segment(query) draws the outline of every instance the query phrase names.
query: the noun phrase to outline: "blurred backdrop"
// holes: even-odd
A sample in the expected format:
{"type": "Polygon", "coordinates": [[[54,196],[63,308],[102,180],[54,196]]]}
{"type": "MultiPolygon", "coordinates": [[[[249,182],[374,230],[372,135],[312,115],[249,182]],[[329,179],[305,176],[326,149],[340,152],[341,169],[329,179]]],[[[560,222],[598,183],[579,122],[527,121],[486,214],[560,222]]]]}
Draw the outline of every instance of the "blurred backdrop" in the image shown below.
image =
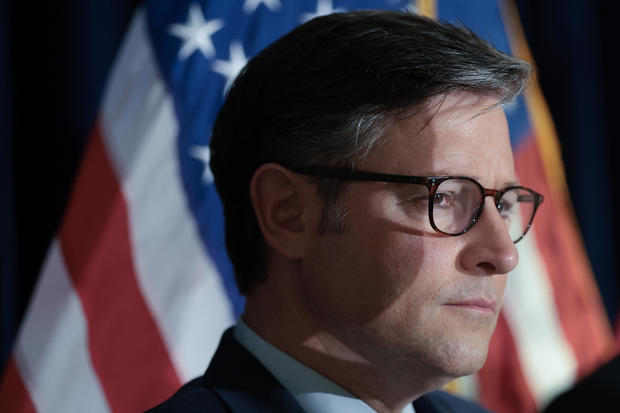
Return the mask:
{"type": "MultiPolygon", "coordinates": [[[[94,1],[90,0],[68,0],[61,2],[43,2],[37,5],[21,2],[0,2],[0,206],[0,318],[1,371],[6,360],[48,247],[62,217],[84,145],[93,125],[107,74],[137,1],[125,0],[94,1]]],[[[616,323],[620,292],[620,279],[618,275],[619,185],[617,164],[620,154],[618,136],[614,124],[619,115],[619,83],[615,61],[619,50],[616,22],[620,5],[610,1],[516,0],[528,42],[537,65],[537,75],[556,125],[575,213],[610,321],[616,323]]]]}

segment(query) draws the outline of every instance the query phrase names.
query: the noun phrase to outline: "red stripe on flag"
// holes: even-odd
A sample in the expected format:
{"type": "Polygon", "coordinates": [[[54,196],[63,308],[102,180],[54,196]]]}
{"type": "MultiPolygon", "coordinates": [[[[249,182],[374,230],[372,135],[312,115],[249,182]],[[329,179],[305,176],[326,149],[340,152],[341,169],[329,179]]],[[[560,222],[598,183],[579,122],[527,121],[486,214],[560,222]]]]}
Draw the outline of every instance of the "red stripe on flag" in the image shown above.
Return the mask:
{"type": "Polygon", "coordinates": [[[0,412],[25,413],[32,413],[37,412],[27,390],[21,378],[17,365],[12,355],[7,362],[3,378],[0,384],[0,412]]]}
{"type": "Polygon", "coordinates": [[[518,352],[510,329],[504,316],[500,313],[495,331],[491,339],[487,362],[478,374],[480,393],[480,400],[483,405],[491,410],[506,413],[533,413],[537,411],[536,403],[523,374],[518,356],[518,352]]]}
{"type": "Polygon", "coordinates": [[[116,412],[141,411],[156,404],[169,396],[181,385],[157,327],[138,286],[131,253],[132,248],[129,235],[127,206],[104,146],[99,124],[97,125],[91,138],[60,234],[61,247],[70,276],[81,301],[88,323],[89,347],[93,364],[112,410],[116,412]]]}
{"type": "Polygon", "coordinates": [[[578,361],[580,376],[590,371],[611,356],[612,344],[612,336],[611,332],[584,248],[577,230],[577,224],[569,213],[569,199],[554,199],[551,194],[535,139],[529,136],[516,150],[515,157],[517,174],[523,183],[534,188],[545,196],[545,201],[538,211],[535,223],[535,234],[553,287],[555,303],[564,332],[573,348],[578,361]]]}

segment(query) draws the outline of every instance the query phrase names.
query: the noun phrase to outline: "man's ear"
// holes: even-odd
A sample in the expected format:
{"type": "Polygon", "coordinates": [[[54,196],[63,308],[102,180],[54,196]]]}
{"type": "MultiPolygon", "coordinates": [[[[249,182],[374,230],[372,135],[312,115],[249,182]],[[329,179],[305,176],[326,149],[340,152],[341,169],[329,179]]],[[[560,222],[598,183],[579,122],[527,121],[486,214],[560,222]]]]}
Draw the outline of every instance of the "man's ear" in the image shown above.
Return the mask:
{"type": "Polygon", "coordinates": [[[305,245],[304,228],[305,221],[303,215],[305,204],[303,185],[307,185],[302,178],[281,165],[273,163],[262,164],[255,172],[250,183],[250,194],[256,216],[264,237],[268,244],[276,251],[287,258],[294,259],[300,258],[303,254],[305,245]]]}

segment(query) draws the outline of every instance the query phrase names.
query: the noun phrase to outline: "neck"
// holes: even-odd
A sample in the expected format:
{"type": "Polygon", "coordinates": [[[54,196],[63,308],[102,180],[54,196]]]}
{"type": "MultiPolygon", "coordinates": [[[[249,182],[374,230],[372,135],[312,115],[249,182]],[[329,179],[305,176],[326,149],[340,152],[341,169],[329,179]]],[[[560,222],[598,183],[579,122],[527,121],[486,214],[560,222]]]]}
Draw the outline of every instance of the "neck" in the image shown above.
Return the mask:
{"type": "Polygon", "coordinates": [[[317,319],[313,312],[308,310],[296,292],[293,272],[283,272],[282,276],[277,272],[271,272],[266,282],[258,287],[247,299],[243,318],[246,324],[265,340],[295,359],[342,387],[362,400],[379,412],[399,412],[408,404],[420,396],[439,387],[449,380],[444,378],[429,380],[423,366],[407,366],[400,363],[386,362],[389,358],[380,358],[369,360],[347,345],[348,326],[334,326],[317,319]]]}

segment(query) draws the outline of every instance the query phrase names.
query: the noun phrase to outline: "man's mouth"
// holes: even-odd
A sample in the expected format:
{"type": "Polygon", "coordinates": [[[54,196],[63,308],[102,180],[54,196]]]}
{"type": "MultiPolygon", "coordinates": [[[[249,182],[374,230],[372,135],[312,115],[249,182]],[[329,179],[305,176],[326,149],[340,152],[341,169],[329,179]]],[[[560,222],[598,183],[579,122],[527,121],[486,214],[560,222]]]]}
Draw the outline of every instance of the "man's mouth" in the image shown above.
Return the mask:
{"type": "Polygon", "coordinates": [[[477,297],[479,298],[468,299],[451,302],[444,304],[452,307],[459,308],[465,310],[479,311],[480,312],[494,314],[496,310],[497,306],[497,301],[492,299],[488,299],[481,297],[477,297]]]}

